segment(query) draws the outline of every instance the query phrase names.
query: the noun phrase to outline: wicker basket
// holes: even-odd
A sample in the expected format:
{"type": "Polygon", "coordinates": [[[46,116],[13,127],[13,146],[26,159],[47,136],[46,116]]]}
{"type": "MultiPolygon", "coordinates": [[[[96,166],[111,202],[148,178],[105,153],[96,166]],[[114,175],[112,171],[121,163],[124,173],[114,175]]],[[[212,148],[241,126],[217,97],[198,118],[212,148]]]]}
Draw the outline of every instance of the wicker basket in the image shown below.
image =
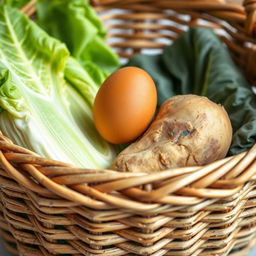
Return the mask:
{"type": "MultiPolygon", "coordinates": [[[[74,168],[66,164],[39,157],[32,152],[15,145],[7,138],[0,134],[0,177],[1,207],[0,222],[1,232],[9,251],[25,256],[74,255],[104,255],[108,256],[135,255],[208,256],[222,256],[226,255],[239,256],[245,255],[256,242],[256,146],[247,152],[215,162],[203,167],[191,167],[169,170],[156,174],[119,173],[108,170],[94,170],[74,168]]],[[[116,48],[122,57],[128,58],[144,49],[160,49],[192,25],[211,27],[216,31],[228,46],[233,57],[242,68],[252,85],[256,80],[256,69],[253,64],[256,60],[256,23],[256,0],[245,1],[244,7],[234,4],[228,4],[223,1],[193,0],[99,0],[92,2],[109,29],[108,39],[112,47],[116,48]],[[119,12],[109,12],[116,8],[119,12]]],[[[34,0],[22,10],[30,15],[34,13],[34,0]]]]}

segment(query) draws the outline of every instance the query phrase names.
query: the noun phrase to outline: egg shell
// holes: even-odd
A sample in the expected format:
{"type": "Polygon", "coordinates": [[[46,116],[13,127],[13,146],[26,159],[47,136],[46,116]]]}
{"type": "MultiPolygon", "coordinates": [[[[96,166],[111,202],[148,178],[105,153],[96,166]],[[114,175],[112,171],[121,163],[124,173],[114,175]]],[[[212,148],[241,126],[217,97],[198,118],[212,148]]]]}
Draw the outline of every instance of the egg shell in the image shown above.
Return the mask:
{"type": "Polygon", "coordinates": [[[111,74],[104,82],[100,88],[96,96],[93,108],[93,115],[95,126],[102,137],[113,144],[121,144],[130,142],[134,140],[144,132],[152,120],[153,117],[156,110],[157,100],[157,91],[153,80],[148,73],[141,69],[136,67],[126,67],[118,70],[111,74]]]}

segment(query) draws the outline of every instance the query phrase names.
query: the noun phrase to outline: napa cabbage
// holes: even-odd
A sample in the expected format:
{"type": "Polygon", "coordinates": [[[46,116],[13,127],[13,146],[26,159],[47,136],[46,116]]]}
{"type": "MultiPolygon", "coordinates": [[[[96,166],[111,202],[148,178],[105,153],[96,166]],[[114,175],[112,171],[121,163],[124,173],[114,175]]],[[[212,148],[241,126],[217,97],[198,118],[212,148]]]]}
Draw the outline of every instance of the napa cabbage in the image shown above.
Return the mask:
{"type": "Polygon", "coordinates": [[[76,59],[71,57],[65,44],[50,36],[35,23],[16,9],[8,5],[0,4],[0,11],[0,126],[0,130],[15,143],[31,150],[43,156],[73,164],[77,166],[89,168],[106,168],[111,162],[116,153],[114,148],[100,137],[94,126],[92,118],[92,105],[99,86],[87,71],[80,64],[76,59]]]}

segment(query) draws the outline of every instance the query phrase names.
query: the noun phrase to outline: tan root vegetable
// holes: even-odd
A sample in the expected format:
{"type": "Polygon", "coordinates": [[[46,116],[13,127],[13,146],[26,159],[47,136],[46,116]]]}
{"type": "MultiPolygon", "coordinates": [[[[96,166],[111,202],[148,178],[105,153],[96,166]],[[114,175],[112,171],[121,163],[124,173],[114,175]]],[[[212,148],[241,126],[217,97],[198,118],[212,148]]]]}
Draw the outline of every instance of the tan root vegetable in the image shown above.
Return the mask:
{"type": "Polygon", "coordinates": [[[155,120],[143,136],[138,140],[129,146],[118,155],[112,166],[115,169],[120,171],[141,172],[146,172],[151,173],[170,168],[188,166],[203,165],[219,159],[224,158],[227,153],[231,143],[232,137],[232,128],[230,120],[224,108],[220,105],[216,104],[205,97],[194,95],[179,95],[171,98],[162,104],[155,120]]]}

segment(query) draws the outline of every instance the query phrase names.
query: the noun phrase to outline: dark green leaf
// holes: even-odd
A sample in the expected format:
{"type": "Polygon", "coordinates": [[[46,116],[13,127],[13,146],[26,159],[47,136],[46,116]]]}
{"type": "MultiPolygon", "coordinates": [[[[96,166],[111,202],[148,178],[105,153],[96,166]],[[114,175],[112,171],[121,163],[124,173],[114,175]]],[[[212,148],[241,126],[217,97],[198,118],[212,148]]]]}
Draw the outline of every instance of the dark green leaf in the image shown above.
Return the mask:
{"type": "Polygon", "coordinates": [[[165,48],[164,53],[156,56],[139,55],[133,58],[128,62],[127,66],[137,66],[143,68],[152,76],[156,83],[158,92],[158,107],[167,99],[177,94],[189,94],[191,93],[206,96],[217,103],[224,105],[230,117],[234,132],[232,145],[229,154],[235,154],[249,149],[256,143],[256,97],[240,72],[233,62],[226,48],[212,30],[199,28],[192,28],[176,40],[172,45],[165,48]]]}

